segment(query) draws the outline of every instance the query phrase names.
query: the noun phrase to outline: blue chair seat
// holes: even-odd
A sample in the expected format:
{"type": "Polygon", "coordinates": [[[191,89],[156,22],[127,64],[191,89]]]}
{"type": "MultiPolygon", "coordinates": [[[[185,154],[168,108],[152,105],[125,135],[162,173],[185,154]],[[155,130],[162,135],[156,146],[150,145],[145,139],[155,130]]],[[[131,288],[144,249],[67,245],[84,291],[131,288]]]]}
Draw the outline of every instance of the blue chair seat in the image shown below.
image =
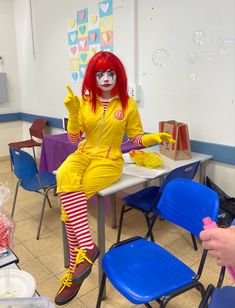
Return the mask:
{"type": "Polygon", "coordinates": [[[30,191],[38,191],[42,189],[45,189],[53,185],[56,185],[56,178],[54,174],[47,172],[41,172],[37,174],[32,176],[26,177],[24,179],[20,184],[23,189],[30,191]]]}
{"type": "MultiPolygon", "coordinates": [[[[125,203],[132,206],[133,207],[147,212],[151,210],[152,206],[153,205],[159,191],[160,187],[156,186],[150,186],[152,187],[148,187],[143,190],[137,192],[127,196],[124,198],[123,199],[124,203],[125,203]]],[[[156,208],[154,208],[152,212],[156,212],[156,208]]]]}
{"type": "Polygon", "coordinates": [[[186,265],[170,253],[157,244],[142,238],[140,238],[120,246],[119,245],[117,250],[115,247],[110,249],[105,255],[102,262],[103,269],[113,286],[131,302],[135,304],[142,304],[150,302],[186,285],[192,282],[196,274],[186,265]]]}

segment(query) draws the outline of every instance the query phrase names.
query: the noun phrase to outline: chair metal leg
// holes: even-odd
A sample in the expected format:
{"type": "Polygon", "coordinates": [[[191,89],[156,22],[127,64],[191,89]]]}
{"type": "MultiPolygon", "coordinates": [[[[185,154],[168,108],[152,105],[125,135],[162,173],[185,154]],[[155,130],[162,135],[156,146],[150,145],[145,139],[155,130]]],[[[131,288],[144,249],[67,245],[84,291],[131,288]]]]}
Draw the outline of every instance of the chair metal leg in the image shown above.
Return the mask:
{"type": "Polygon", "coordinates": [[[35,148],[33,147],[32,146],[33,154],[36,165],[37,167],[37,162],[36,157],[35,148]]]}
{"type": "Polygon", "coordinates": [[[36,239],[38,240],[39,239],[41,227],[44,214],[45,204],[46,204],[48,189],[44,194],[43,203],[41,212],[41,216],[40,218],[38,230],[36,239]]]}
{"type": "Polygon", "coordinates": [[[213,292],[214,288],[215,287],[211,284],[209,284],[205,293],[200,303],[198,308],[206,308],[208,307],[208,303],[209,299],[211,296],[213,292]]]}
{"type": "Polygon", "coordinates": [[[10,150],[10,146],[9,149],[9,155],[10,159],[11,171],[13,171],[13,162],[12,155],[10,150]]]}
{"type": "Polygon", "coordinates": [[[191,232],[191,236],[193,245],[195,251],[199,250],[198,249],[195,237],[191,232]]]}
{"type": "Polygon", "coordinates": [[[106,275],[107,274],[103,273],[101,282],[99,290],[98,299],[97,298],[96,308],[100,308],[102,299],[103,297],[103,293],[105,285],[106,279],[106,275]]]}
{"type": "Polygon", "coordinates": [[[64,267],[67,268],[68,268],[70,263],[69,246],[67,235],[65,223],[64,221],[60,221],[62,222],[62,231],[63,243],[64,259],[64,267]]]}
{"type": "Polygon", "coordinates": [[[46,199],[48,203],[50,208],[52,208],[52,206],[49,198],[47,194],[46,199]]]}
{"type": "MultiPolygon", "coordinates": [[[[51,187],[46,188],[48,189],[44,188],[43,189],[45,195],[46,193],[46,199],[48,203],[50,208],[52,208],[52,206],[50,200],[48,196],[48,192],[52,189],[55,189],[56,187],[57,186],[53,186],[51,187]]],[[[39,179],[40,181],[40,178],[39,179]]],[[[43,186],[43,183],[42,184],[43,186]]]]}
{"type": "Polygon", "coordinates": [[[117,238],[117,242],[121,241],[120,240],[122,227],[124,212],[125,212],[125,203],[122,207],[120,215],[118,230],[117,238]]]}
{"type": "Polygon", "coordinates": [[[222,286],[225,274],[226,268],[225,266],[222,266],[220,272],[219,278],[216,286],[217,288],[221,288],[222,286]]]}
{"type": "Polygon", "coordinates": [[[13,217],[15,209],[16,204],[16,200],[18,192],[18,190],[20,185],[20,181],[19,179],[16,185],[14,197],[12,209],[11,214],[12,218],[13,217]]]}
{"type": "Polygon", "coordinates": [[[166,307],[166,303],[162,302],[161,301],[159,308],[165,308],[166,307]]]}
{"type": "MultiPolygon", "coordinates": [[[[148,230],[150,227],[150,219],[147,213],[143,213],[145,217],[147,225],[148,230]]],[[[154,242],[155,242],[153,234],[153,232],[151,232],[150,237],[151,241],[154,242]]]]}
{"type": "Polygon", "coordinates": [[[198,285],[195,286],[195,287],[201,294],[202,299],[205,293],[205,289],[203,285],[203,284],[198,281],[198,285]]]}

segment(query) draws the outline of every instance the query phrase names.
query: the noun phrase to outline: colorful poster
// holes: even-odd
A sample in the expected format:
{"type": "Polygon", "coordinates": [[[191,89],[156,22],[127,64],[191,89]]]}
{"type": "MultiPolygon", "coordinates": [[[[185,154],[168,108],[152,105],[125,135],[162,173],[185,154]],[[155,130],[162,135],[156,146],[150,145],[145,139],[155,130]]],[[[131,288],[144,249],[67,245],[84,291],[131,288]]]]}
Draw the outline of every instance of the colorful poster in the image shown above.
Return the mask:
{"type": "Polygon", "coordinates": [[[97,14],[89,15],[88,12],[88,8],[85,8],[76,12],[76,17],[69,20],[68,25],[68,31],[67,36],[69,52],[69,61],[68,59],[71,82],[76,84],[81,83],[84,76],[87,64],[90,58],[98,51],[103,50],[113,52],[113,5],[112,0],[108,0],[104,1],[100,1],[97,8],[97,14]]]}

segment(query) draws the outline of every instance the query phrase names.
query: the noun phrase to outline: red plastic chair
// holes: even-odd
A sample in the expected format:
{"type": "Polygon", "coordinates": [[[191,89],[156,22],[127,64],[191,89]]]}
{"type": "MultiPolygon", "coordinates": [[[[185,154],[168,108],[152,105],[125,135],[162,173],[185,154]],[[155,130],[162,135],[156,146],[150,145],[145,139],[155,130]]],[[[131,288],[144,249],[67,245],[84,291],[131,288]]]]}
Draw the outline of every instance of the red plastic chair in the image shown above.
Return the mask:
{"type": "Polygon", "coordinates": [[[33,154],[35,162],[36,162],[35,147],[38,147],[42,145],[42,142],[39,141],[34,139],[35,138],[43,140],[43,130],[47,123],[47,120],[46,120],[42,118],[37,118],[39,119],[35,119],[30,128],[29,127],[30,139],[16,142],[10,143],[8,144],[9,148],[14,148],[18,149],[27,148],[32,148],[33,150],[33,154]]]}

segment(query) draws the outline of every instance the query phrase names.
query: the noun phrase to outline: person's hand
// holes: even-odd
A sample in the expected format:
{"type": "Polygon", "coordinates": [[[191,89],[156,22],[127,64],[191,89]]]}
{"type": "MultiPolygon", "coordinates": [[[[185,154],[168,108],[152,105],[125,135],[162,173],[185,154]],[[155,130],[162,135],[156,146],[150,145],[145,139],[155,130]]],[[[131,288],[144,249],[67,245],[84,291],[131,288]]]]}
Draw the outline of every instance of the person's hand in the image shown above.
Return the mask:
{"type": "Polygon", "coordinates": [[[79,111],[79,100],[77,96],[75,96],[72,90],[68,84],[66,87],[68,91],[68,95],[66,97],[64,101],[65,106],[70,114],[77,115],[79,111]]]}
{"type": "Polygon", "coordinates": [[[208,250],[209,255],[210,255],[216,258],[216,260],[217,264],[221,266],[228,265],[235,266],[235,228],[233,225],[232,227],[226,228],[219,228],[209,229],[205,230],[200,233],[200,237],[202,241],[202,244],[203,248],[208,250]]]}
{"type": "Polygon", "coordinates": [[[175,141],[171,135],[167,133],[163,132],[164,133],[160,133],[146,134],[141,137],[142,143],[145,147],[151,146],[152,145],[156,143],[160,143],[164,141],[171,142],[171,143],[175,143],[175,141]]]}
{"type": "Polygon", "coordinates": [[[175,139],[173,139],[172,135],[164,132],[158,134],[161,140],[160,142],[165,141],[169,142],[170,143],[176,143],[175,139]]]}

